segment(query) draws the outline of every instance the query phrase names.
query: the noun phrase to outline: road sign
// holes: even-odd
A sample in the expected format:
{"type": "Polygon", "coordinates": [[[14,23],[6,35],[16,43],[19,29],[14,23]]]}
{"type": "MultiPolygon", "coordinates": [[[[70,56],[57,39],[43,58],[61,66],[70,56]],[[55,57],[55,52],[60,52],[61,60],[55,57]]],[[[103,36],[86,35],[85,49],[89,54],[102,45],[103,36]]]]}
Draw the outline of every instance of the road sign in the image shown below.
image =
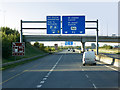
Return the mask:
{"type": "Polygon", "coordinates": [[[65,45],[73,45],[73,41],[65,41],[65,45]]]}
{"type": "Polygon", "coordinates": [[[65,34],[85,34],[85,16],[62,16],[62,33],[65,34]]]}
{"type": "Polygon", "coordinates": [[[23,42],[24,43],[17,42],[13,42],[12,45],[12,56],[21,56],[25,55],[25,43],[23,42]]]}
{"type": "Polygon", "coordinates": [[[61,32],[61,20],[60,16],[47,16],[47,34],[60,34],[61,32]]]}

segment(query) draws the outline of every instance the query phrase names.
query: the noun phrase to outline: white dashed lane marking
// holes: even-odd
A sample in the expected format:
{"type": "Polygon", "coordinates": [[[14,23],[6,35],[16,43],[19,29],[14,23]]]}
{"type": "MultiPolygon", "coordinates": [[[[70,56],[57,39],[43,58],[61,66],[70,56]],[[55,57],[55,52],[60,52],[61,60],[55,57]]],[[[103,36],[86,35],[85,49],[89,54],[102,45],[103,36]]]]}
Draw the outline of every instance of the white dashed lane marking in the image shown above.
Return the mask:
{"type": "Polygon", "coordinates": [[[46,81],[42,81],[39,83],[44,83],[46,81]]]}
{"type": "Polygon", "coordinates": [[[93,87],[96,88],[95,84],[93,82],[93,87]]]}
{"type": "Polygon", "coordinates": [[[46,75],[45,77],[47,78],[49,76],[46,75]]]}
{"type": "MultiPolygon", "coordinates": [[[[63,55],[58,59],[58,60],[54,66],[53,66],[51,70],[50,68],[50,70],[40,83],[42,84],[45,83],[45,79],[46,81],[47,79],[51,73],[55,68],[61,59],[63,55]]],[[[41,85],[37,85],[37,88],[41,88],[43,86],[41,85]]]]}
{"type": "Polygon", "coordinates": [[[42,85],[37,85],[37,89],[38,88],[42,87],[42,85]]]}
{"type": "Polygon", "coordinates": [[[86,77],[89,78],[87,74],[86,73],[86,77]]]}
{"type": "Polygon", "coordinates": [[[43,80],[46,80],[48,78],[43,78],[43,80]]]}

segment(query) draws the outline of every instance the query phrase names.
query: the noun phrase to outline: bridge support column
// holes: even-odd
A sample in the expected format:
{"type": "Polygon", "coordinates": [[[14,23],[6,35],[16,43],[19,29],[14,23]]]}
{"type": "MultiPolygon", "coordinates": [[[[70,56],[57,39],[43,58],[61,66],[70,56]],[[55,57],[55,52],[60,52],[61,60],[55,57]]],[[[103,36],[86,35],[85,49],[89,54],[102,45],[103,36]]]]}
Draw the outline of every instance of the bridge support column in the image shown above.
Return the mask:
{"type": "Polygon", "coordinates": [[[81,51],[82,53],[85,52],[85,42],[81,42],[82,44],[81,51]]]}

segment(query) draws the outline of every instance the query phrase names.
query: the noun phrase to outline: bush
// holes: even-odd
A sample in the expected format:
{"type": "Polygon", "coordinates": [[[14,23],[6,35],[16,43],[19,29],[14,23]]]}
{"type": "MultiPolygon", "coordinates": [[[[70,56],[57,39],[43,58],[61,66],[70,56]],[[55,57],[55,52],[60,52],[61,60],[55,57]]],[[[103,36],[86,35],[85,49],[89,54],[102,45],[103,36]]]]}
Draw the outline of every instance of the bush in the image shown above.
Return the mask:
{"type": "Polygon", "coordinates": [[[40,50],[44,51],[44,47],[45,49],[44,44],[40,43],[39,46],[40,50]]]}
{"type": "Polygon", "coordinates": [[[109,45],[105,45],[107,44],[104,45],[100,48],[109,49],[113,49],[113,47],[109,45]]]}
{"type": "Polygon", "coordinates": [[[35,47],[39,48],[39,44],[40,43],[36,42],[34,44],[35,47]]]}
{"type": "Polygon", "coordinates": [[[12,55],[12,42],[19,42],[20,35],[19,32],[14,29],[15,30],[13,30],[8,27],[2,27],[1,26],[0,31],[2,31],[2,57],[5,58],[10,58],[8,57],[12,55]]]}

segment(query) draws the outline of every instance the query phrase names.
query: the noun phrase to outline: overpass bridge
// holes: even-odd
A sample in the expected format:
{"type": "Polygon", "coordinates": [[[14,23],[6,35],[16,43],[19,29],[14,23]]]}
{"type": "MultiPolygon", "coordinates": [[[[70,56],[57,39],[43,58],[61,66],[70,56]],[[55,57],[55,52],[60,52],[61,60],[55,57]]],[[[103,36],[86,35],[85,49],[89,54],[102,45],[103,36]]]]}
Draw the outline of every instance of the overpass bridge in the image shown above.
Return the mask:
{"type": "MultiPolygon", "coordinates": [[[[25,35],[25,38],[27,42],[36,41],[81,41],[82,45],[82,50],[84,53],[85,49],[85,42],[96,42],[96,36],[77,36],[73,35],[75,36],[71,35],[25,35]]],[[[98,38],[98,42],[105,42],[116,43],[120,43],[120,36],[98,36],[99,40],[98,38]]]]}
{"type": "MultiPolygon", "coordinates": [[[[118,40],[120,37],[116,37],[104,36],[99,36],[98,33],[99,29],[98,28],[98,19],[95,21],[85,21],[86,24],[92,24],[90,23],[95,24],[96,24],[96,27],[85,27],[85,29],[94,29],[96,32],[96,36],[82,36],[68,35],[24,35],[25,38],[27,42],[34,41],[81,41],[82,45],[82,50],[84,53],[85,49],[85,42],[96,42],[96,54],[98,54],[98,42],[109,42],[118,43],[118,40]]],[[[27,27],[29,28],[24,28],[23,25],[25,23],[35,23],[33,24],[38,23],[45,23],[48,21],[22,21],[21,19],[21,29],[20,38],[20,42],[22,42],[23,29],[24,30],[30,30],[35,29],[33,30],[41,29],[45,29],[46,31],[47,27],[43,28],[33,28],[27,27]]],[[[62,24],[62,21],[61,22],[62,24]]]]}
{"type": "MultiPolygon", "coordinates": [[[[89,42],[96,42],[96,36],[82,36],[68,35],[24,35],[24,36],[27,41],[27,42],[36,41],[74,41],[89,42]]],[[[98,36],[99,40],[98,38],[98,42],[105,42],[116,43],[120,43],[120,36],[98,36]]]]}

